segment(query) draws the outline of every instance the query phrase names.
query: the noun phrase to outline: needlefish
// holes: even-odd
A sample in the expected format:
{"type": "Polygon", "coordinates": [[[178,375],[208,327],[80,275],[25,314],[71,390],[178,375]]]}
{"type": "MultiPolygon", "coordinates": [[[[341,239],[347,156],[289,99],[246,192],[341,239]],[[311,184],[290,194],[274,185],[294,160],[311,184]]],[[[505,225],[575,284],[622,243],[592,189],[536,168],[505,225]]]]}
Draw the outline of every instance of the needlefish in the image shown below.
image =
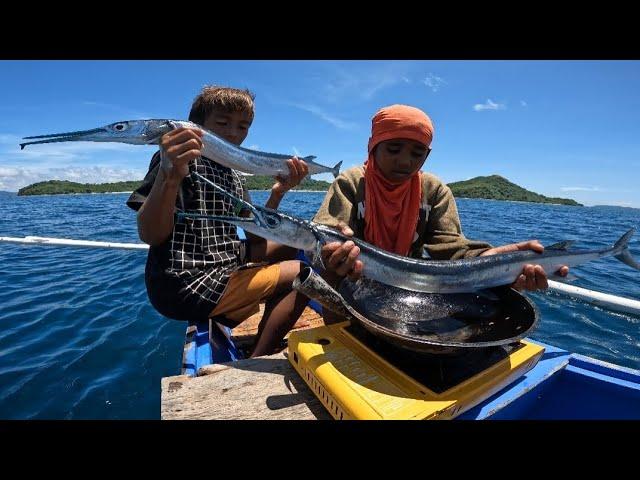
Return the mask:
{"type": "Polygon", "coordinates": [[[430,293],[448,293],[471,292],[514,283],[526,264],[539,264],[548,272],[555,272],[565,265],[572,267],[606,256],[611,255],[634,269],[640,270],[640,265],[631,256],[628,245],[635,229],[628,230],[612,247],[591,250],[573,250],[569,248],[575,241],[564,241],[545,247],[544,252],[520,251],[456,260],[436,260],[409,258],[385,251],[360,239],[348,237],[330,227],[291,216],[278,211],[254,205],[233,195],[196,172],[191,172],[192,177],[208,184],[225,196],[251,210],[252,217],[216,216],[179,212],[178,218],[207,219],[230,223],[258,236],[310,253],[316,263],[321,264],[320,249],[325,243],[352,241],[360,248],[359,258],[363,263],[363,276],[384,284],[412,291],[430,293]]]}
{"type": "MultiPolygon", "coordinates": [[[[249,174],[276,176],[289,176],[289,170],[286,162],[292,155],[262,152],[241,147],[235,145],[197,124],[187,121],[164,119],[122,121],[94,129],[25,137],[29,141],[20,144],[22,150],[28,145],[58,142],[85,141],[102,142],[113,142],[140,145],[158,144],[162,136],[172,130],[180,127],[191,128],[198,128],[204,132],[203,141],[202,155],[224,166],[249,174]]],[[[314,175],[322,173],[332,173],[334,177],[338,176],[342,161],[331,168],[314,162],[315,156],[311,155],[301,158],[309,166],[309,175],[314,175]]]]}

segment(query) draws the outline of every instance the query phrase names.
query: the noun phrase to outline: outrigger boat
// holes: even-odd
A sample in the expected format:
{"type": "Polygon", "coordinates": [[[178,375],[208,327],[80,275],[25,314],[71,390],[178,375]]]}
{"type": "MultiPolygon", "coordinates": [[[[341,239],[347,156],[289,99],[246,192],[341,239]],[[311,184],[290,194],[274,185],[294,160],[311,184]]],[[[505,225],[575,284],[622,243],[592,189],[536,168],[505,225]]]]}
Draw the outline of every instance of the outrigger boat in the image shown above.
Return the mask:
{"type": "MultiPolygon", "coordinates": [[[[423,363],[427,375],[421,378],[391,346],[382,344],[365,329],[344,323],[293,332],[288,338],[289,361],[321,402],[334,418],[446,418],[469,419],[640,419],[640,371],[605,362],[524,337],[511,345],[485,351],[484,358],[476,357],[476,370],[464,366],[456,369],[456,360],[432,359],[429,368],[423,363]],[[385,395],[403,404],[392,415],[376,402],[385,401],[385,395]],[[354,372],[368,369],[374,373],[374,381],[363,382],[354,372]],[[344,355],[336,355],[335,346],[342,346],[344,355]],[[390,385],[397,390],[390,395],[390,385]]],[[[230,329],[210,320],[188,324],[183,350],[182,374],[195,377],[202,368],[215,364],[240,361],[247,357],[248,351],[233,341],[230,329]]],[[[640,302],[550,281],[550,290],[588,301],[602,307],[640,316],[640,302]]],[[[98,248],[148,249],[144,244],[121,244],[34,237],[19,238],[1,237],[0,241],[13,243],[98,248]]],[[[323,306],[312,300],[308,305],[314,312],[321,313],[323,306]]],[[[403,356],[411,359],[412,353],[403,356]]]]}
{"type": "MultiPolygon", "coordinates": [[[[538,320],[537,308],[525,296],[505,287],[499,301],[511,305],[501,314],[507,318],[521,308],[524,313],[519,321],[511,320],[512,333],[500,334],[506,340],[501,344],[463,352],[436,345],[434,350],[420,346],[412,349],[402,348],[403,338],[383,342],[358,320],[292,332],[289,337],[287,359],[331,415],[339,419],[640,419],[640,371],[608,363],[533,340],[523,335],[532,331],[538,320]]],[[[197,376],[200,368],[217,363],[236,362],[247,357],[248,351],[234,343],[231,329],[211,320],[189,324],[187,329],[182,362],[182,375],[197,376]]],[[[324,306],[312,299],[308,306],[320,315],[324,306]]],[[[485,332],[471,332],[471,340],[488,339],[485,332]]]]}
{"type": "MultiPolygon", "coordinates": [[[[640,419],[640,372],[576,354],[526,338],[538,322],[539,313],[535,305],[524,295],[506,286],[491,287],[475,291],[448,289],[418,291],[365,275],[355,283],[345,279],[335,290],[310,268],[304,268],[293,287],[313,300],[312,308],[319,313],[326,308],[343,316],[346,322],[290,333],[287,359],[332,416],[337,419],[622,419],[640,419]]],[[[211,363],[232,362],[243,358],[243,352],[232,342],[231,331],[211,320],[190,325],[185,344],[182,373],[196,376],[200,368],[211,363]]],[[[264,229],[268,237],[272,225],[260,216],[274,213],[254,206],[254,226],[248,222],[241,227],[264,229]]],[[[626,248],[623,260],[635,269],[639,267],[626,248]]],[[[237,218],[209,217],[238,224],[237,218]]],[[[631,230],[615,246],[626,244],[631,230]]]]}
{"type": "MultiPolygon", "coordinates": [[[[496,361],[493,365],[489,362],[484,370],[476,374],[481,383],[498,371],[515,371],[515,376],[499,382],[499,389],[474,405],[474,398],[464,398],[468,403],[458,411],[441,412],[432,418],[490,419],[640,419],[640,371],[612,364],[582,355],[569,352],[551,345],[525,338],[524,345],[530,347],[528,371],[519,370],[523,362],[514,355],[501,358],[494,354],[496,361]],[[502,360],[504,365],[494,368],[502,360]]],[[[230,338],[231,330],[227,327],[218,328],[215,322],[204,321],[190,324],[187,329],[182,364],[182,374],[195,376],[202,367],[217,363],[234,362],[245,358],[246,352],[236,346],[230,338]]],[[[322,351],[327,346],[310,340],[314,328],[297,333],[293,332],[289,338],[289,349],[294,341],[299,347],[301,334],[313,348],[320,350],[319,357],[315,359],[316,368],[331,351],[322,351]]],[[[338,407],[344,419],[344,410],[355,410],[358,414],[358,406],[352,406],[347,398],[344,405],[338,407]]],[[[460,397],[474,394],[471,382],[464,386],[470,389],[456,392],[460,397]]],[[[351,404],[363,400],[363,396],[354,390],[351,404]]],[[[359,410],[369,414],[370,405],[361,405],[359,410]]],[[[331,385],[323,385],[325,398],[331,385]]],[[[317,311],[322,308],[312,302],[310,307],[317,311]]],[[[322,394],[309,385],[322,401],[322,394]]],[[[334,395],[330,401],[335,405],[338,401],[334,395]]],[[[366,340],[361,342],[356,338],[355,342],[366,346],[366,340]]],[[[326,327],[321,327],[323,336],[326,336],[326,327]]],[[[309,356],[312,364],[314,351],[309,356]]],[[[291,362],[293,357],[290,349],[289,356],[291,362]]]]}

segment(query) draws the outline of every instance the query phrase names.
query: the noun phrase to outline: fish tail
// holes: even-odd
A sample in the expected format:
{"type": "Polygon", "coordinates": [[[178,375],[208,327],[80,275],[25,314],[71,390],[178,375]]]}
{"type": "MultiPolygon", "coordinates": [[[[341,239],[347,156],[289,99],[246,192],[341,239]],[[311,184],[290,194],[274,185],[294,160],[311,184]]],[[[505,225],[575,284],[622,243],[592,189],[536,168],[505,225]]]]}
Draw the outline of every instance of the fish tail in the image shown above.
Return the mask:
{"type": "Polygon", "coordinates": [[[640,270],[640,265],[631,255],[628,246],[629,241],[631,237],[635,232],[635,229],[632,228],[619,239],[614,245],[614,251],[617,251],[619,253],[614,254],[614,257],[631,267],[635,269],[640,270]]]}
{"type": "Polygon", "coordinates": [[[342,164],[342,161],[339,161],[332,169],[332,173],[335,179],[339,175],[340,171],[340,168],[342,164]]]}

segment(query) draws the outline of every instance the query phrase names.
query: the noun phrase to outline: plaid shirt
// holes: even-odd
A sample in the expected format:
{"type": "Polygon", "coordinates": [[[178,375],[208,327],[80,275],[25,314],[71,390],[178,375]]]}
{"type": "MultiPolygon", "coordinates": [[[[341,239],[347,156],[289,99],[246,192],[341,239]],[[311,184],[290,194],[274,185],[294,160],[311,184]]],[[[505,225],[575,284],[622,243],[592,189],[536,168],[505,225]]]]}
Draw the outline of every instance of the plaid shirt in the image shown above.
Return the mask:
{"type": "MultiPolygon", "coordinates": [[[[225,289],[230,275],[242,262],[241,243],[235,226],[221,222],[204,219],[187,219],[176,220],[171,236],[163,244],[150,247],[147,265],[147,275],[154,279],[163,277],[179,281],[171,283],[180,286],[180,296],[185,297],[196,297],[191,299],[211,309],[217,304],[225,289]]],[[[195,182],[188,175],[182,182],[176,203],[176,208],[181,211],[206,215],[236,215],[232,200],[220,194],[204,182],[195,182]]],[[[201,156],[189,165],[190,171],[195,171],[235,195],[250,201],[244,177],[237,172],[201,156]]],[[[127,205],[134,210],[138,210],[150,192],[160,167],[160,156],[158,151],[151,160],[149,171],[142,184],[129,198],[127,205]]]]}

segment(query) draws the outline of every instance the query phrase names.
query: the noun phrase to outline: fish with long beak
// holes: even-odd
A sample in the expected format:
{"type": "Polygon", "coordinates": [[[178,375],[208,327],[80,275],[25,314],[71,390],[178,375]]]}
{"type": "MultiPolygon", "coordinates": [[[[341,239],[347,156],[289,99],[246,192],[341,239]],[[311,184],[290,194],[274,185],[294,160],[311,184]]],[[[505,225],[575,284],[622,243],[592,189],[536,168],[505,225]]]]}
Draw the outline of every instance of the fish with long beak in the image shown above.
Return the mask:
{"type": "MultiPolygon", "coordinates": [[[[180,127],[197,128],[204,132],[203,141],[202,155],[224,166],[249,174],[276,176],[289,176],[289,170],[286,162],[292,155],[269,153],[244,148],[234,145],[212,132],[192,122],[164,119],[122,121],[95,129],[25,137],[24,138],[32,141],[21,143],[21,149],[28,145],[62,142],[82,141],[105,142],[113,142],[140,145],[158,144],[162,136],[172,130],[180,127]]],[[[324,173],[332,173],[334,178],[338,176],[342,161],[338,162],[334,167],[327,167],[314,162],[315,156],[302,157],[309,167],[309,175],[324,173]]]]}
{"type": "Polygon", "coordinates": [[[636,229],[629,230],[612,247],[594,250],[568,250],[573,241],[559,242],[545,248],[543,254],[532,251],[521,251],[450,261],[417,259],[402,256],[382,250],[360,239],[348,237],[327,226],[301,219],[267,208],[256,206],[233,195],[196,172],[192,172],[193,177],[204,182],[239,205],[246,207],[252,212],[253,217],[214,216],[179,212],[177,217],[220,221],[232,224],[261,237],[295,248],[310,252],[316,262],[321,262],[320,249],[325,243],[352,241],[360,248],[359,258],[363,263],[363,276],[384,284],[413,291],[429,293],[446,293],[471,292],[514,283],[526,264],[539,264],[548,272],[555,272],[565,265],[571,267],[605,256],[611,255],[635,269],[640,270],[640,265],[632,258],[627,244],[636,229]]]}

